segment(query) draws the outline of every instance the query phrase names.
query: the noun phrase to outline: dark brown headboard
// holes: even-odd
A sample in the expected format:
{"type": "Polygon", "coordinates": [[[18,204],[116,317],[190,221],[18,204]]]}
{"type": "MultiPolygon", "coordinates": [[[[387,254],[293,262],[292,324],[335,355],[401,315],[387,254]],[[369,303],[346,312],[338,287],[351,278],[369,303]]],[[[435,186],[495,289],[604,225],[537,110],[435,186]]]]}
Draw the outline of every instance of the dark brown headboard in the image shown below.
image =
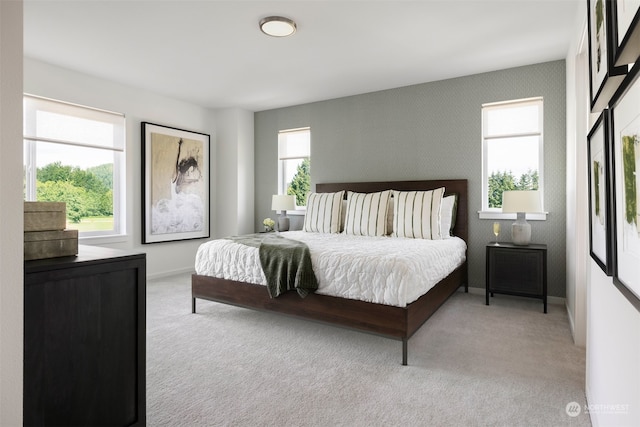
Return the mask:
{"type": "Polygon", "coordinates": [[[419,191],[428,190],[445,187],[445,195],[453,194],[457,194],[457,209],[455,227],[454,225],[453,234],[468,242],[468,192],[467,179],[458,179],[454,180],[440,180],[406,181],[366,182],[332,183],[320,183],[316,184],[316,192],[334,192],[342,190],[366,193],[387,190],[410,191],[419,191]]]}

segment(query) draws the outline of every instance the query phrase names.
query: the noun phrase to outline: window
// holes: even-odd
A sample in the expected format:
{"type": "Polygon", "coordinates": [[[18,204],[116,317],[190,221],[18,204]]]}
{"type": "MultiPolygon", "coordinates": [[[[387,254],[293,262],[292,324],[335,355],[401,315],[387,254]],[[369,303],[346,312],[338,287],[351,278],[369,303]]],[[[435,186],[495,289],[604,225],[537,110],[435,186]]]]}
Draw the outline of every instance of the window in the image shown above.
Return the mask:
{"type": "Polygon", "coordinates": [[[124,171],[125,117],[120,114],[29,95],[24,95],[24,198],[29,201],[66,201],[67,228],[77,229],[81,238],[110,235],[124,234],[124,171]]]}
{"type": "MultiPolygon", "coordinates": [[[[486,104],[482,106],[483,159],[483,198],[481,215],[501,213],[503,191],[512,190],[543,190],[543,99],[539,97],[527,99],[486,104]]],[[[492,215],[484,217],[496,217],[492,215]]]]}
{"type": "Polygon", "coordinates": [[[296,196],[296,203],[298,207],[305,207],[308,194],[310,190],[310,128],[300,128],[298,129],[284,130],[279,132],[278,137],[279,168],[278,189],[278,194],[287,194],[296,196]]]}

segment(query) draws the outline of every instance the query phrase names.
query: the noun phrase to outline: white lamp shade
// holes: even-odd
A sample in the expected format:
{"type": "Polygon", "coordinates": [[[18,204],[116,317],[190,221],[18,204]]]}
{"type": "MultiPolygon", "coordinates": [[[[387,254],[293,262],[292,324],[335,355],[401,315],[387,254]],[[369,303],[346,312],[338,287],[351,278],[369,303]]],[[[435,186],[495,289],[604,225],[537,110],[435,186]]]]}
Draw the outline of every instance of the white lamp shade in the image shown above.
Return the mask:
{"type": "Polygon", "coordinates": [[[296,199],[294,195],[272,195],[272,205],[271,210],[278,211],[294,210],[296,207],[296,199]]]}
{"type": "Polygon", "coordinates": [[[529,190],[515,190],[513,191],[507,191],[503,192],[502,207],[502,213],[538,213],[542,212],[541,200],[539,191],[529,190]]]}

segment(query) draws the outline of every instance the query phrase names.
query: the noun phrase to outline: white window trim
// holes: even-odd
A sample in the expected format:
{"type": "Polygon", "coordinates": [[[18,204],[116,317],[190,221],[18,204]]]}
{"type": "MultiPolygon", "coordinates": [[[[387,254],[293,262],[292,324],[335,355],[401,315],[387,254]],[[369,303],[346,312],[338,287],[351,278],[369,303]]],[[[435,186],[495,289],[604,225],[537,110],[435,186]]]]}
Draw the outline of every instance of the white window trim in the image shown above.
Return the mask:
{"type": "MultiPolygon", "coordinates": [[[[488,180],[489,174],[487,173],[488,149],[486,141],[491,139],[534,136],[539,136],[540,140],[538,145],[539,153],[539,179],[538,184],[542,205],[544,210],[544,116],[544,109],[542,109],[542,114],[539,114],[539,125],[540,132],[528,132],[508,134],[504,134],[497,136],[485,137],[485,129],[487,128],[485,111],[490,109],[503,108],[510,105],[537,104],[543,105],[543,97],[529,98],[482,104],[482,186],[481,190],[482,196],[482,209],[478,211],[479,219],[502,219],[507,220],[511,219],[516,220],[516,214],[512,213],[502,213],[500,208],[490,208],[487,206],[488,196],[488,180]]],[[[541,213],[526,213],[526,220],[546,220],[549,212],[545,211],[541,213]]]]}

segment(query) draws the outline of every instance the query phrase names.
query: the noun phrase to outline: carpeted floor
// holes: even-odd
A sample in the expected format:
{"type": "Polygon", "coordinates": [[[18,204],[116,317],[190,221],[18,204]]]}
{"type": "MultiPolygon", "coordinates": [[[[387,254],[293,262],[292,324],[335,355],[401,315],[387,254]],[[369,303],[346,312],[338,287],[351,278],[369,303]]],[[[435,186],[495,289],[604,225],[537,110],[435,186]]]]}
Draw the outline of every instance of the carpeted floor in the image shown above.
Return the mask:
{"type": "Polygon", "coordinates": [[[540,426],[590,426],[590,420],[583,410],[577,417],[568,416],[566,408],[572,402],[585,406],[584,382],[585,362],[584,350],[573,345],[565,307],[551,304],[547,315],[543,314],[540,301],[497,295],[490,306],[485,305],[483,296],[457,292],[409,341],[409,366],[401,366],[401,342],[317,323],[199,300],[196,314],[191,314],[190,276],[179,276],[149,281],[147,287],[147,420],[149,426],[540,426]]]}

